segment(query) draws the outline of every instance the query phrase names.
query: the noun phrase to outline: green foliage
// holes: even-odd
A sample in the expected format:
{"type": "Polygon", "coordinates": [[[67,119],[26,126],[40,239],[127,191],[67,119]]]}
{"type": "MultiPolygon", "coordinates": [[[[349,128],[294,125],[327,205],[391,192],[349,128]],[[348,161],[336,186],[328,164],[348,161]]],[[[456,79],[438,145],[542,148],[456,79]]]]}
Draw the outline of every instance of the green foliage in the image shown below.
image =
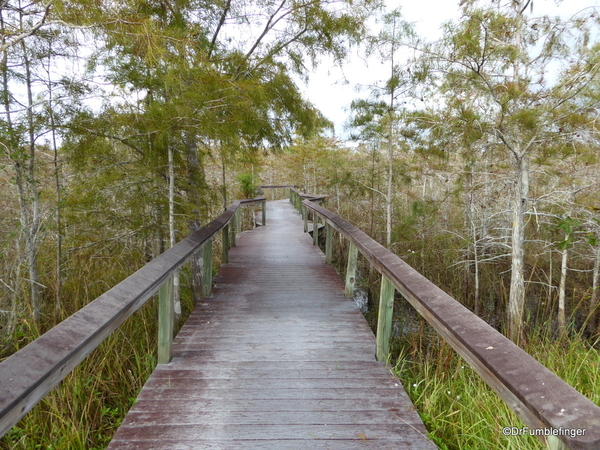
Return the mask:
{"type": "Polygon", "coordinates": [[[254,198],[257,192],[259,184],[259,179],[255,174],[248,172],[238,174],[237,179],[240,184],[240,189],[242,198],[254,198]]]}
{"type": "Polygon", "coordinates": [[[557,229],[562,230],[566,236],[565,239],[557,244],[561,250],[567,250],[573,243],[575,238],[574,234],[577,228],[581,226],[581,221],[575,218],[567,216],[557,221],[559,223],[556,225],[557,229]]]}
{"type": "MultiPolygon", "coordinates": [[[[528,450],[545,448],[537,438],[530,436],[504,436],[501,430],[505,427],[523,427],[522,423],[498,395],[471,369],[467,363],[436,335],[415,335],[407,337],[394,370],[399,377],[430,433],[430,438],[441,448],[450,450],[465,449],[474,450],[503,449],[528,450]]],[[[597,368],[600,363],[600,353],[598,349],[576,337],[570,341],[559,344],[538,328],[530,336],[527,351],[535,358],[576,389],[596,403],[600,403],[599,373],[597,368]]]]}

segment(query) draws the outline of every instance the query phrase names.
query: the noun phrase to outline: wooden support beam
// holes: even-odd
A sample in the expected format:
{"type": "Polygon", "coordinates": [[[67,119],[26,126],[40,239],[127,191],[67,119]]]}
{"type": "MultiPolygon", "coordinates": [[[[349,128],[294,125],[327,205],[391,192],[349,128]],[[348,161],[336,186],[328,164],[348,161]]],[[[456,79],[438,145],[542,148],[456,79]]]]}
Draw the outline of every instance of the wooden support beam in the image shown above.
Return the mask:
{"type": "Polygon", "coordinates": [[[169,278],[159,289],[158,335],[158,354],[157,356],[158,364],[167,364],[171,361],[173,352],[172,350],[173,340],[174,309],[173,300],[173,278],[169,278]]]}
{"type": "Polygon", "coordinates": [[[380,293],[378,319],[376,341],[376,356],[378,361],[382,362],[386,362],[389,354],[389,345],[391,336],[393,311],[395,288],[386,276],[382,274],[380,293]]]}
{"type": "Polygon", "coordinates": [[[354,289],[356,278],[357,260],[358,254],[358,250],[353,242],[349,242],[348,258],[347,263],[346,275],[345,288],[345,297],[354,297],[354,289]]]}
{"type": "Polygon", "coordinates": [[[225,225],[222,231],[222,263],[225,264],[229,262],[228,259],[228,254],[230,246],[229,239],[229,231],[230,225],[228,224],[226,225],[225,225]]]}
{"type": "Polygon", "coordinates": [[[302,210],[302,214],[304,226],[304,231],[305,233],[308,232],[308,212],[307,208],[303,206],[302,210]]]}
{"type": "Polygon", "coordinates": [[[333,233],[333,227],[327,221],[326,226],[326,263],[331,265],[332,261],[332,255],[333,233]]]}
{"type": "Polygon", "coordinates": [[[313,214],[313,245],[317,245],[318,243],[318,228],[319,216],[315,214],[313,214]]]}
{"type": "Polygon", "coordinates": [[[262,226],[266,226],[266,202],[262,202],[262,226]]]}
{"type": "Polygon", "coordinates": [[[238,230],[238,222],[240,221],[240,217],[239,215],[241,211],[241,207],[237,209],[235,213],[232,217],[232,219],[230,223],[231,245],[232,247],[236,247],[236,237],[238,230]]]}
{"type": "Polygon", "coordinates": [[[203,282],[202,280],[203,296],[206,297],[210,297],[212,292],[213,269],[212,256],[213,244],[213,240],[211,239],[203,246],[203,282]]]}

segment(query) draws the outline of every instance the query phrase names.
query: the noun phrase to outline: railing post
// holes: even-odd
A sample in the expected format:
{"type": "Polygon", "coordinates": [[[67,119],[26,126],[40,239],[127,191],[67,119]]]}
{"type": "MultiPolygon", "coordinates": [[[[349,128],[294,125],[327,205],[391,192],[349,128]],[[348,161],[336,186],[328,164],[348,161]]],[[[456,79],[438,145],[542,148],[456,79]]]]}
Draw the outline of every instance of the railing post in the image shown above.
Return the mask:
{"type": "Polygon", "coordinates": [[[305,233],[308,232],[308,211],[307,209],[303,204],[302,213],[304,225],[304,231],[305,233]]]}
{"type": "Polygon", "coordinates": [[[169,278],[160,288],[159,293],[158,331],[158,351],[157,360],[158,364],[167,364],[171,361],[172,357],[173,331],[174,316],[173,293],[173,278],[169,278]]]}
{"type": "Polygon", "coordinates": [[[262,226],[266,226],[266,202],[262,202],[262,226]]]}
{"type": "Polygon", "coordinates": [[[332,225],[330,224],[326,221],[326,252],[325,250],[326,257],[326,261],[327,265],[332,263],[332,259],[333,229],[332,225]]]}
{"type": "Polygon", "coordinates": [[[392,322],[395,288],[387,278],[382,274],[380,293],[379,307],[377,327],[376,344],[376,356],[378,361],[386,362],[389,354],[389,346],[392,328],[392,322]]]}
{"type": "Polygon", "coordinates": [[[238,208],[233,215],[230,223],[231,235],[231,246],[234,247],[236,246],[236,238],[238,227],[238,223],[239,217],[238,212],[241,211],[241,207],[238,207],[238,208]]]}
{"type": "Polygon", "coordinates": [[[223,228],[222,233],[222,263],[225,264],[229,262],[228,260],[229,244],[229,229],[230,225],[228,224],[223,228]]]}
{"type": "Polygon", "coordinates": [[[317,245],[318,243],[318,228],[319,216],[313,212],[313,245],[317,245]]]}
{"type": "Polygon", "coordinates": [[[569,450],[569,447],[564,443],[556,436],[548,436],[546,445],[548,449],[549,450],[569,450]]]}
{"type": "Polygon", "coordinates": [[[357,260],[358,254],[358,250],[354,243],[350,241],[349,245],[347,265],[346,273],[345,290],[345,297],[354,297],[354,289],[356,277],[357,260]]]}
{"type": "Polygon", "coordinates": [[[206,242],[203,248],[203,278],[202,282],[203,296],[206,297],[210,297],[212,290],[213,269],[212,264],[212,258],[213,240],[211,239],[206,242]]]}

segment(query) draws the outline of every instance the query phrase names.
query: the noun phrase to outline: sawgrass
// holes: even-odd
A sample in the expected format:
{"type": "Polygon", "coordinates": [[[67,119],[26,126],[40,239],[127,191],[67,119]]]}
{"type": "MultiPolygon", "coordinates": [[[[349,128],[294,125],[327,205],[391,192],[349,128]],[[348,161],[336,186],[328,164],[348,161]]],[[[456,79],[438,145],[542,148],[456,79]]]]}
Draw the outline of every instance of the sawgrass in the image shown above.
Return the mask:
{"type": "MultiPolygon", "coordinates": [[[[0,450],[13,450],[51,449],[56,450],[92,450],[105,448],[116,431],[146,380],[156,365],[157,334],[156,301],[151,299],[114,332],[54,389],[47,395],[15,426],[0,440],[0,450]]],[[[181,324],[192,309],[191,291],[182,284],[181,297],[183,313],[179,322],[181,324]]]]}
{"type": "MultiPolygon", "coordinates": [[[[528,435],[514,436],[505,436],[502,431],[504,427],[523,428],[523,424],[501,399],[468,365],[451,347],[435,334],[416,333],[403,341],[394,371],[402,381],[406,390],[430,433],[430,437],[442,450],[499,450],[503,449],[520,450],[542,449],[546,448],[537,438],[528,435]]],[[[600,404],[600,353],[594,345],[574,336],[569,340],[557,341],[541,329],[531,333],[525,350],[568,383],[596,403],[600,404]]]]}

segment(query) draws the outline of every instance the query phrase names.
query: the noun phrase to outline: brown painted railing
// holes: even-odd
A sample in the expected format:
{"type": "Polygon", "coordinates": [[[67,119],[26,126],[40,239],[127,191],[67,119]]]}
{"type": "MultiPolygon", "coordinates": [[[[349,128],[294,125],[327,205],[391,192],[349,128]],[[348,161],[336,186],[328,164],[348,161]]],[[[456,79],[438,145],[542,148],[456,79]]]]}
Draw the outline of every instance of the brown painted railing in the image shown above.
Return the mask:
{"type": "MultiPolygon", "coordinates": [[[[353,293],[358,250],[381,274],[382,279],[377,330],[377,358],[384,361],[388,359],[395,289],[400,293],[467,362],[506,403],[523,422],[528,429],[512,427],[507,424],[507,433],[535,433],[551,450],[573,449],[600,450],[600,408],[484,321],[432,283],[397,256],[372,239],[359,229],[330,211],[308,200],[303,200],[300,207],[305,222],[309,211],[313,216],[313,230],[318,230],[318,221],[322,220],[326,230],[326,259],[331,263],[332,229],[336,230],[350,242],[346,280],[346,295],[352,297],[353,293]]],[[[302,194],[292,190],[290,201],[297,207],[302,194]]]]}
{"type": "Polygon", "coordinates": [[[172,357],[173,323],[172,278],[176,271],[192,257],[202,250],[204,259],[203,294],[210,297],[212,282],[212,242],[217,233],[222,230],[223,262],[228,262],[228,250],[235,242],[236,233],[240,230],[240,209],[242,205],[262,203],[263,211],[263,227],[266,221],[264,197],[236,201],[222,214],[208,225],[198,230],[158,257],[31,343],[0,363],[0,438],[12,427],[91,352],[151,297],[159,291],[158,363],[168,363],[172,357]]]}

